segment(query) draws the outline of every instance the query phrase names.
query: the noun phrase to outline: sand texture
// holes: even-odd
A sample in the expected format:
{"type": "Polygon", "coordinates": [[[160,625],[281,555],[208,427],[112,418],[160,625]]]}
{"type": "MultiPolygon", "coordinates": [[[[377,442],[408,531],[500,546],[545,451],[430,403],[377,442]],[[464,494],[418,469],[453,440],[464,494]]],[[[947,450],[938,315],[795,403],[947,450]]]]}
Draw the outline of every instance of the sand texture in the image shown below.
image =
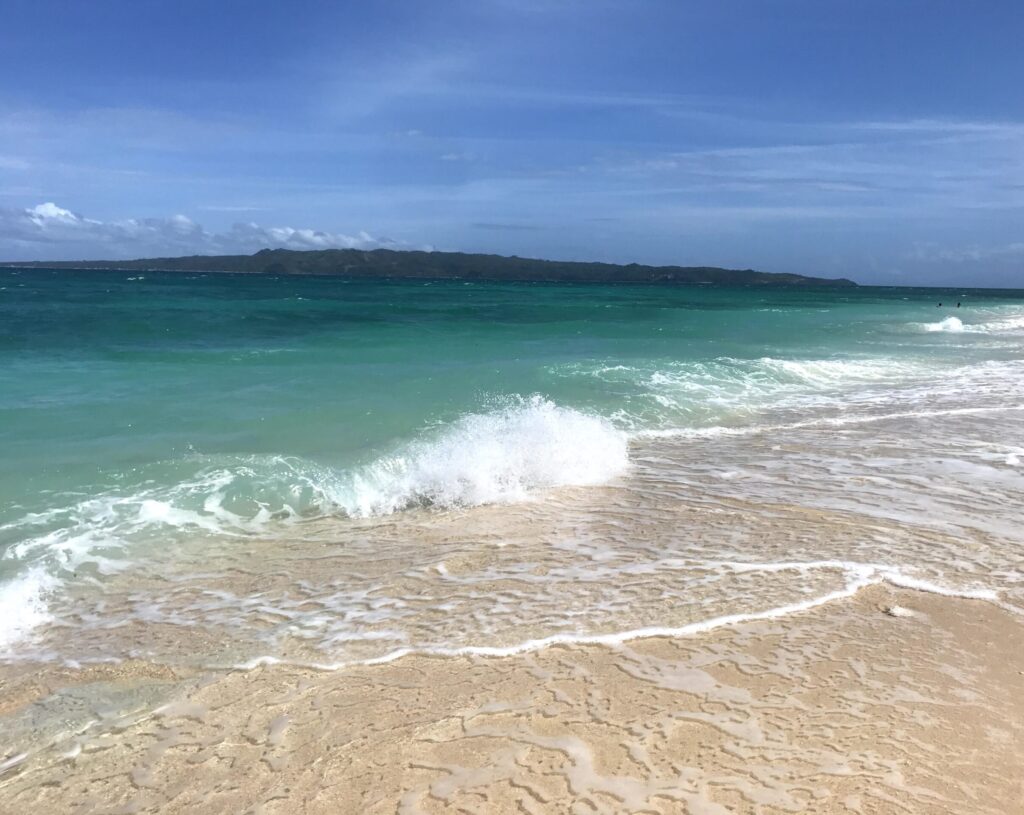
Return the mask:
{"type": "MultiPolygon", "coordinates": [[[[175,697],[151,714],[94,712],[91,723],[10,765],[0,780],[0,811],[7,813],[424,813],[864,813],[1010,813],[1024,811],[1024,630],[1017,616],[988,603],[873,585],[850,598],[779,620],[748,622],[685,638],[645,638],[615,646],[558,646],[508,657],[406,657],[387,664],[323,671],[277,666],[180,679],[175,697]]],[[[164,670],[121,665],[63,682],[65,693],[96,687],[106,699],[117,689],[167,681],[164,670]]],[[[10,680],[3,697],[27,700],[7,721],[32,711],[31,677],[10,680]]]]}

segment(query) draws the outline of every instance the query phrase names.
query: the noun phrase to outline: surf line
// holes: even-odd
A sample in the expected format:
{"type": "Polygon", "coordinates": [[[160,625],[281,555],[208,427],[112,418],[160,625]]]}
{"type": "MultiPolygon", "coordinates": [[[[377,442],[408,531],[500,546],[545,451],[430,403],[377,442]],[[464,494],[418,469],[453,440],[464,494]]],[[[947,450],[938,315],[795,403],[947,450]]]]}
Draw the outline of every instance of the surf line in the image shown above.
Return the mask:
{"type": "Polygon", "coordinates": [[[767,425],[754,425],[741,427],[714,426],[702,428],[683,428],[660,430],[645,430],[635,431],[632,435],[633,439],[676,438],[691,439],[701,439],[722,436],[746,436],[781,431],[820,427],[836,427],[850,425],[871,423],[893,419],[914,418],[928,418],[959,415],[979,415],[991,413],[1013,412],[1024,410],[1024,404],[1010,404],[1012,405],[985,406],[918,411],[905,411],[881,414],[843,417],[823,417],[785,424],[767,425]]]}
{"type": "Polygon", "coordinates": [[[229,666],[207,666],[216,670],[251,670],[263,666],[282,665],[330,672],[352,667],[386,664],[407,656],[446,657],[474,656],[499,658],[539,651],[553,646],[600,645],[615,647],[632,640],[653,637],[684,638],[728,626],[785,617],[854,596],[864,588],[887,583],[894,586],[949,597],[986,601],[1019,614],[1016,609],[1000,601],[998,593],[989,589],[961,590],[948,589],[926,581],[904,575],[896,568],[882,564],[863,564],[841,561],[810,561],[812,562],[754,563],[724,562],[718,565],[742,571],[771,571],[825,569],[839,569],[855,577],[844,588],[807,600],[756,612],[725,615],[677,627],[652,626],[607,634],[559,634],[528,640],[509,646],[463,646],[455,648],[433,647],[403,647],[376,658],[334,663],[317,663],[286,660],[267,655],[229,666]]]}

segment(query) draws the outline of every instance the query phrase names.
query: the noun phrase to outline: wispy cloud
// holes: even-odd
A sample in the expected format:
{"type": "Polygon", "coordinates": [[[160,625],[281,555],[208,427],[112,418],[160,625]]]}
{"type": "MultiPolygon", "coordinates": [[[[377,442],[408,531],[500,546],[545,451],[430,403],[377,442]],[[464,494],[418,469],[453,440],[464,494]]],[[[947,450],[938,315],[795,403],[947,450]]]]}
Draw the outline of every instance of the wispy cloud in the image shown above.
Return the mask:
{"type": "Polygon", "coordinates": [[[472,224],[474,228],[479,229],[497,231],[533,231],[543,229],[543,227],[536,225],[513,223],[477,222],[472,224]]]}
{"type": "Polygon", "coordinates": [[[956,248],[944,247],[934,244],[918,244],[906,255],[907,259],[919,262],[932,263],[952,263],[956,264],[975,263],[996,260],[1011,260],[1019,258],[1024,261],[1024,241],[1018,242],[988,246],[975,245],[956,248]]]}
{"type": "Polygon", "coordinates": [[[24,159],[16,156],[0,155],[0,169],[5,170],[11,170],[22,171],[31,169],[31,163],[24,159]]]}
{"type": "Polygon", "coordinates": [[[200,205],[198,208],[205,211],[230,213],[233,212],[248,212],[265,211],[268,207],[249,205],[200,205]]]}
{"type": "Polygon", "coordinates": [[[921,118],[915,119],[884,121],[872,121],[843,125],[848,128],[895,133],[926,134],[942,135],[955,134],[986,135],[1020,137],[1024,136],[1024,124],[1019,122],[1005,121],[921,118]]]}
{"type": "Polygon", "coordinates": [[[1019,161],[1024,147],[1024,125],[961,121],[947,122],[912,120],[881,125],[856,123],[822,125],[804,128],[804,143],[775,143],[629,154],[617,153],[589,164],[586,172],[621,179],[636,193],[654,196],[701,196],[708,205],[744,194],[746,204],[785,209],[793,206],[812,207],[854,203],[891,211],[915,212],[921,217],[941,212],[949,214],[967,209],[1010,210],[1023,206],[1024,165],[1019,161]]]}
{"type": "MultiPolygon", "coordinates": [[[[399,55],[392,52],[368,55],[360,66],[341,62],[336,66],[318,66],[318,72],[326,73],[329,78],[319,83],[319,112],[337,121],[349,122],[386,111],[415,99],[433,97],[445,93],[471,71],[476,56],[470,51],[450,51],[446,53],[407,53],[399,55]]],[[[407,134],[418,128],[404,128],[407,134]]]]}

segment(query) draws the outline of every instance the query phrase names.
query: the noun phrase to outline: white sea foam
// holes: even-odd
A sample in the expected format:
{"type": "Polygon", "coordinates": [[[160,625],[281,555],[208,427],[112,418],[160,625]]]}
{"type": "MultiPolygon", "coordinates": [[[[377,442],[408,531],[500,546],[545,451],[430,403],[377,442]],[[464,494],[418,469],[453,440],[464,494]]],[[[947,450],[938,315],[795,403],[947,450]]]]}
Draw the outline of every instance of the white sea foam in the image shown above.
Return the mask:
{"type": "Polygon", "coordinates": [[[555,373],[571,376],[586,376],[609,382],[668,384],[691,388],[696,392],[714,395],[721,390],[728,392],[750,389],[767,392],[800,384],[829,387],[853,382],[896,381],[908,375],[920,375],[924,372],[919,364],[887,358],[844,358],[788,359],[764,356],[752,359],[723,357],[707,360],[652,365],[584,365],[576,364],[551,369],[555,373]]]}
{"type": "Polygon", "coordinates": [[[352,516],[384,515],[419,503],[442,507],[467,506],[523,500],[532,490],[560,486],[583,486],[603,483],[623,473],[628,468],[628,437],[605,419],[558,406],[543,398],[533,397],[492,413],[465,416],[433,438],[413,443],[394,456],[383,458],[351,476],[334,498],[352,516]]]}
{"type": "Polygon", "coordinates": [[[564,376],[593,378],[626,391],[625,405],[615,415],[617,423],[642,434],[652,430],[694,430],[725,419],[734,422],[776,408],[810,408],[842,399],[854,389],[877,389],[925,380],[934,374],[934,367],[919,360],[900,360],[889,358],[788,359],[769,357],[746,359],[721,357],[711,360],[626,366],[620,365],[574,365],[555,368],[551,372],[564,376]]]}
{"type": "Polygon", "coordinates": [[[53,589],[57,581],[41,567],[35,567],[0,586],[0,654],[8,650],[15,642],[29,634],[33,629],[51,619],[45,599],[47,593],[53,589]]]}
{"type": "Polygon", "coordinates": [[[962,321],[953,315],[937,322],[923,324],[924,330],[930,332],[944,332],[959,333],[964,331],[965,327],[962,321]]]}
{"type": "Polygon", "coordinates": [[[926,332],[938,332],[984,334],[1000,334],[1007,333],[1011,334],[1024,331],[1024,315],[1017,312],[1010,313],[1002,312],[988,312],[979,316],[991,318],[978,321],[965,323],[959,317],[949,316],[936,322],[914,324],[917,328],[926,332]]]}
{"type": "MultiPolygon", "coordinates": [[[[414,654],[444,657],[478,656],[487,657],[508,657],[561,645],[566,646],[594,645],[616,647],[633,640],[654,637],[679,638],[700,635],[720,628],[754,622],[784,618],[852,597],[865,588],[883,583],[938,595],[991,602],[1005,608],[997,592],[987,589],[956,589],[913,577],[892,565],[830,560],[826,561],[763,563],[722,562],[715,565],[740,572],[774,572],[789,571],[810,572],[823,569],[840,571],[846,575],[846,584],[841,588],[799,601],[761,610],[722,615],[678,626],[651,626],[598,634],[576,633],[560,633],[501,646],[477,645],[446,646],[442,644],[400,647],[379,656],[366,659],[328,663],[290,660],[270,655],[263,655],[229,667],[236,669],[249,670],[268,665],[291,664],[318,670],[331,671],[350,667],[354,664],[367,665],[385,664],[414,654]]],[[[892,616],[907,616],[902,613],[892,616]]]]}
{"type": "MultiPolygon", "coordinates": [[[[636,438],[686,438],[699,439],[723,436],[748,436],[804,428],[841,427],[903,419],[967,416],[1024,411],[1024,403],[994,406],[883,412],[871,414],[831,416],[775,425],[715,426],[699,428],[680,428],[639,431],[632,435],[636,438]]],[[[1003,459],[1008,464],[1014,466],[1020,464],[1019,454],[1011,451],[1003,459]]]]}
{"type": "Polygon", "coordinates": [[[919,376],[923,373],[919,364],[887,358],[875,359],[784,359],[764,357],[756,360],[756,364],[773,373],[782,381],[793,381],[821,388],[826,388],[851,384],[902,381],[909,377],[919,376]]]}
{"type": "Polygon", "coordinates": [[[988,331],[993,332],[1017,332],[1024,331],[1024,316],[1015,316],[988,322],[984,324],[984,328],[988,331]]]}

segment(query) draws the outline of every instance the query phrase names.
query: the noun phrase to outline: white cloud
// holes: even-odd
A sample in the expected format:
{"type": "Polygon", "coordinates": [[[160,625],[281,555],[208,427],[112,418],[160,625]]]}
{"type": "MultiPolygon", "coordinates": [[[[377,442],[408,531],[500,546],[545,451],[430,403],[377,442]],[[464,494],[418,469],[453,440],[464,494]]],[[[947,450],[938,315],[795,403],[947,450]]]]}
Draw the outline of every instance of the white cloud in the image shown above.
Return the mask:
{"type": "Polygon", "coordinates": [[[68,210],[59,207],[51,202],[47,202],[25,211],[29,218],[37,225],[43,227],[49,221],[64,223],[72,223],[78,220],[78,217],[68,210]]]}
{"type": "Polygon", "coordinates": [[[185,215],[178,214],[168,217],[103,221],[85,217],[49,201],[27,209],[0,208],[0,251],[7,249],[23,256],[28,252],[42,259],[59,259],[71,252],[82,258],[133,257],[149,255],[247,253],[264,248],[315,249],[350,248],[374,248],[396,244],[388,239],[374,237],[363,231],[353,235],[290,227],[266,227],[253,223],[238,223],[227,232],[211,232],[185,215]]]}
{"type": "Polygon", "coordinates": [[[395,243],[387,239],[377,239],[362,230],[354,236],[308,229],[297,229],[290,227],[262,227],[255,223],[235,224],[231,231],[219,237],[234,245],[253,248],[276,247],[295,249],[368,248],[373,248],[395,243]]]}

